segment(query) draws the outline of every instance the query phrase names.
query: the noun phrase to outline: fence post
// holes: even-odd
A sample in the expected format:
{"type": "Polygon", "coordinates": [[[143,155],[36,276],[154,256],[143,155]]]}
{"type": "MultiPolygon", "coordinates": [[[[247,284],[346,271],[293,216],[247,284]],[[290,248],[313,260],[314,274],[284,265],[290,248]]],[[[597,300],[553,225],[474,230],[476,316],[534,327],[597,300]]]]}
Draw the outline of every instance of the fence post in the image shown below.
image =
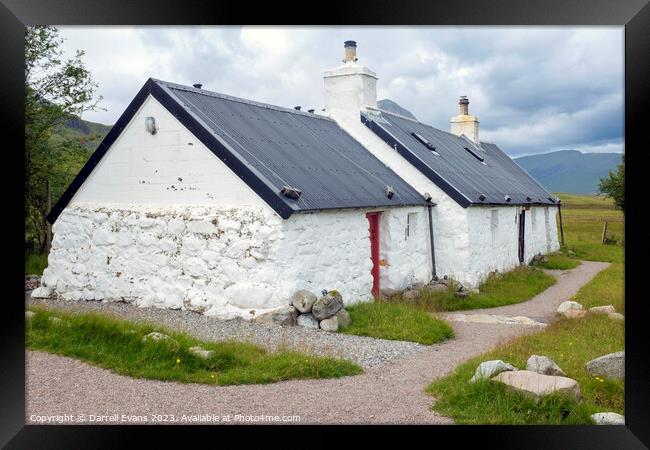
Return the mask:
{"type": "Polygon", "coordinates": [[[565,244],[564,239],[563,226],[561,210],[561,201],[562,200],[558,199],[558,210],[560,225],[561,241],[561,245],[564,246],[565,244]]]}
{"type": "Polygon", "coordinates": [[[603,244],[605,243],[607,228],[608,222],[606,221],[605,220],[603,228],[602,235],[601,243],[603,244]]]}

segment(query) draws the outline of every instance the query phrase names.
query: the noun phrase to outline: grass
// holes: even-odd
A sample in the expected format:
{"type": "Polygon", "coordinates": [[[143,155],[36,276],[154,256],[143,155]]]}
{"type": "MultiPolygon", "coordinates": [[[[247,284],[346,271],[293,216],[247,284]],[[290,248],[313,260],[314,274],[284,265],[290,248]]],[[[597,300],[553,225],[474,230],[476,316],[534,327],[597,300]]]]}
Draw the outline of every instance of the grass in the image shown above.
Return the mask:
{"type": "MultiPolygon", "coordinates": [[[[585,369],[585,363],[596,357],[624,349],[624,322],[618,322],[601,315],[588,315],[580,320],[561,320],[550,325],[543,332],[518,338],[487,353],[464,363],[448,376],[431,383],[426,392],[436,396],[435,410],[451,417],[458,423],[503,424],[591,424],[590,415],[596,412],[613,411],[624,415],[624,382],[591,378],[585,369]],[[500,383],[484,381],[473,384],[468,382],[480,362],[491,359],[501,359],[523,369],[528,357],[533,354],[544,355],[552,359],[572,378],[578,381],[583,397],[581,402],[557,396],[548,396],[536,403],[532,399],[508,389],[500,383]]],[[[622,241],[615,245],[601,244],[602,220],[611,221],[608,228],[623,237],[622,214],[616,210],[610,200],[597,197],[559,194],[563,201],[563,214],[566,246],[563,252],[574,251],[576,258],[612,262],[611,266],[600,273],[578,291],[574,298],[586,307],[612,304],[621,313],[624,308],[624,255],[622,241]]],[[[566,255],[549,257],[549,263],[570,264],[571,257],[566,255]]]]}
{"type": "Polygon", "coordinates": [[[600,315],[577,320],[563,320],[550,325],[546,331],[517,339],[488,353],[472,359],[459,366],[451,375],[434,382],[428,387],[427,392],[436,396],[435,409],[442,414],[452,417],[458,424],[591,424],[589,416],[595,412],[612,411],[624,414],[624,386],[622,381],[598,380],[590,376],[584,366],[588,361],[599,356],[624,349],[624,324],[600,315]],[[527,360],[533,354],[549,356],[566,372],[567,376],[578,381],[584,399],[580,403],[557,396],[549,396],[537,404],[526,396],[510,390],[502,384],[488,380],[473,384],[468,382],[480,362],[493,359],[501,359],[523,369],[527,360]]]}
{"type": "Polygon", "coordinates": [[[568,270],[576,267],[581,263],[576,259],[561,253],[558,252],[556,253],[546,255],[547,261],[543,263],[539,263],[534,266],[547,269],[558,270],[568,270]]]}
{"type": "Polygon", "coordinates": [[[36,315],[27,321],[27,348],[76,358],[123,375],[134,377],[170,381],[224,385],[269,383],[291,379],[335,378],[362,373],[362,369],[357,365],[346,360],[315,356],[295,351],[283,350],[271,353],[259,346],[241,342],[205,342],[196,339],[187,334],[175,332],[150,324],[138,324],[98,314],[72,314],[56,313],[40,308],[32,308],[36,315]],[[176,342],[143,342],[142,337],[153,331],[162,332],[173,338],[176,342]],[[209,359],[201,359],[188,351],[194,345],[215,352],[209,359]],[[50,321],[52,315],[68,321],[68,325],[50,321]]]}
{"type": "Polygon", "coordinates": [[[351,319],[351,324],[347,327],[339,330],[343,333],[384,339],[417,342],[421,344],[429,345],[454,337],[453,329],[444,321],[428,313],[403,304],[376,301],[372,303],[360,303],[347,308],[351,319]]]}
{"type": "Polygon", "coordinates": [[[43,271],[47,266],[47,254],[25,254],[25,274],[31,274],[42,275],[43,271]]]}
{"type": "Polygon", "coordinates": [[[555,278],[534,267],[526,266],[521,266],[511,271],[501,274],[491,274],[486,281],[479,285],[479,293],[469,293],[466,298],[460,298],[455,295],[456,288],[452,285],[448,291],[433,291],[424,287],[420,292],[420,296],[416,299],[405,299],[401,297],[397,297],[386,300],[392,303],[403,304],[415,309],[431,312],[468,310],[466,309],[488,308],[518,303],[528,300],[546,289],[555,283],[555,278]]]}

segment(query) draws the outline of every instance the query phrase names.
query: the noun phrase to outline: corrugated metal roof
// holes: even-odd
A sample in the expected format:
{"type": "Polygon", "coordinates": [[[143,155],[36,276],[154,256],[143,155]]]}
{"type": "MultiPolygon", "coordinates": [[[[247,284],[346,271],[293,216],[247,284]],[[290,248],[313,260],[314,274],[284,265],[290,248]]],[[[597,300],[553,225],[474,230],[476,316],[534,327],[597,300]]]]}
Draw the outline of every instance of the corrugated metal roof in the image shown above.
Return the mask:
{"type": "Polygon", "coordinates": [[[229,151],[249,165],[264,184],[268,186],[294,211],[366,207],[381,207],[424,204],[424,198],[402,179],[338,126],[336,122],[324,116],[260,103],[158,80],[152,80],[167,92],[198,121],[223,143],[229,151]],[[297,200],[281,195],[282,186],[290,186],[303,192],[297,200]],[[395,192],[391,199],[385,193],[386,186],[392,186],[395,192]]]}
{"type": "Polygon", "coordinates": [[[555,204],[555,197],[550,193],[520,167],[495,144],[483,142],[478,146],[465,137],[460,137],[414,120],[384,111],[367,110],[362,113],[361,120],[380,137],[464,207],[475,204],[555,204]],[[421,142],[422,138],[429,142],[428,146],[421,142]]]}

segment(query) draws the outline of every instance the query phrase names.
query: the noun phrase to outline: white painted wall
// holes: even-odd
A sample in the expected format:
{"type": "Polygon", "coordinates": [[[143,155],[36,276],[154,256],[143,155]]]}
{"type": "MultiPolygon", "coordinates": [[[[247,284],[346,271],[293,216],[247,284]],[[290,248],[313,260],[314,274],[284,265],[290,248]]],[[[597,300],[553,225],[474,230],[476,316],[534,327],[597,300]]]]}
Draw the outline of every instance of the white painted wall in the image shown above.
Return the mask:
{"type": "MultiPolygon", "coordinates": [[[[317,294],[323,289],[339,289],[346,304],[370,299],[372,285],[369,232],[365,209],[295,214],[285,221],[267,208],[246,207],[228,208],[188,206],[158,208],[137,206],[116,207],[99,204],[80,204],[65,209],[53,226],[54,240],[42,281],[46,291],[52,291],[67,300],[124,300],[143,306],[192,310],[224,318],[239,317],[250,319],[261,312],[283,305],[297,289],[307,289],[317,294]]],[[[403,288],[414,282],[427,280],[427,252],[419,244],[425,230],[419,220],[411,229],[409,239],[405,241],[406,216],[416,208],[392,208],[382,212],[380,256],[387,264],[380,270],[384,287],[403,288]]]]}
{"type": "MultiPolygon", "coordinates": [[[[469,227],[469,238],[471,245],[470,270],[465,279],[469,286],[475,287],[493,271],[505,272],[511,270],[519,265],[518,252],[518,223],[521,207],[517,206],[500,207],[478,206],[468,207],[469,227]],[[497,227],[493,219],[497,217],[497,227]]],[[[526,264],[538,253],[545,254],[559,249],[556,230],[555,215],[557,208],[553,206],[549,207],[533,206],[526,212],[525,231],[525,245],[524,260],[526,264]],[[548,222],[545,221],[546,214],[548,210],[548,222]]]]}
{"type": "Polygon", "coordinates": [[[71,204],[89,203],[123,205],[208,205],[229,206],[240,205],[266,207],[266,203],[191,133],[164,107],[154,98],[149,96],[124,130],[73,198],[71,204]],[[145,130],[145,119],[148,115],[154,117],[159,128],[154,136],[145,130]]]}

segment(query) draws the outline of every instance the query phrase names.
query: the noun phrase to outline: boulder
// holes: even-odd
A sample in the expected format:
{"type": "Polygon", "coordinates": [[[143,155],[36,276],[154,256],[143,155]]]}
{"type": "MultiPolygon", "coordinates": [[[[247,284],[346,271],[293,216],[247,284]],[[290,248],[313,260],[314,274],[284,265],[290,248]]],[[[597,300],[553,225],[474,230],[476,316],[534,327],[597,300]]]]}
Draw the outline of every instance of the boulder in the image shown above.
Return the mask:
{"type": "Polygon", "coordinates": [[[561,313],[562,316],[569,319],[580,319],[586,316],[588,311],[584,310],[571,309],[561,313]]]}
{"type": "Polygon", "coordinates": [[[466,291],[458,291],[454,293],[454,295],[456,298],[460,298],[463,299],[468,297],[469,293],[466,291]]]}
{"type": "Polygon", "coordinates": [[[608,317],[615,320],[620,321],[624,321],[625,319],[624,315],[616,312],[608,314],[607,315],[608,317]]]}
{"type": "Polygon", "coordinates": [[[579,386],[575,380],[566,377],[545,375],[535,372],[527,370],[513,371],[502,372],[491,380],[503,383],[517,391],[537,398],[551,394],[558,394],[567,395],[578,401],[581,397],[579,386]]]}
{"type": "Polygon", "coordinates": [[[594,421],[596,425],[625,425],[625,417],[617,413],[611,412],[603,412],[599,413],[596,413],[590,416],[593,421],[594,421]]]}
{"type": "Polygon", "coordinates": [[[32,311],[25,311],[25,319],[32,319],[35,315],[36,314],[32,311]]]}
{"type": "Polygon", "coordinates": [[[285,305],[262,313],[254,318],[254,323],[271,324],[287,326],[295,325],[298,314],[296,308],[291,305],[285,305]]]}
{"type": "Polygon", "coordinates": [[[591,314],[603,314],[608,315],[612,313],[616,313],[616,311],[613,305],[607,305],[605,306],[601,306],[589,308],[588,312],[591,314]]]}
{"type": "Polygon", "coordinates": [[[506,363],[501,360],[491,360],[480,363],[476,370],[474,376],[470,380],[472,383],[480,379],[488,379],[502,372],[507,371],[514,371],[519,370],[510,364],[506,363]]]}
{"type": "Polygon", "coordinates": [[[624,350],[619,352],[611,353],[594,359],[588,362],[585,367],[589,374],[594,377],[600,377],[612,379],[618,379],[623,380],[625,375],[625,354],[624,350]]]}
{"type": "Polygon", "coordinates": [[[339,328],[339,325],[338,320],[336,316],[332,316],[332,317],[325,319],[320,322],[320,328],[325,331],[332,332],[337,332],[339,328]]]}
{"type": "Polygon", "coordinates": [[[343,302],[341,296],[335,291],[331,291],[319,299],[315,302],[312,308],[312,313],[317,320],[321,321],[333,316],[343,308],[343,302]]]}
{"type": "Polygon", "coordinates": [[[418,298],[420,294],[419,291],[415,290],[407,290],[402,294],[402,298],[408,300],[414,300],[418,298]]]}
{"type": "Polygon", "coordinates": [[[157,332],[151,332],[143,337],[142,340],[144,342],[151,342],[149,341],[157,342],[161,342],[161,341],[165,342],[176,343],[174,339],[167,335],[163,333],[157,332]]]}
{"type": "Polygon", "coordinates": [[[195,346],[188,349],[190,353],[200,358],[205,359],[209,359],[215,353],[212,351],[206,350],[199,346],[195,346]]]}
{"type": "Polygon", "coordinates": [[[449,289],[447,285],[443,283],[436,282],[436,283],[430,285],[429,288],[431,291],[436,292],[445,292],[449,289]]]}
{"type": "Polygon", "coordinates": [[[53,288],[46,286],[40,286],[32,291],[31,293],[31,297],[34,298],[48,298],[52,292],[53,288]]]}
{"type": "Polygon", "coordinates": [[[546,375],[550,375],[566,377],[566,373],[552,360],[545,356],[536,355],[532,355],[528,360],[526,366],[526,370],[546,375]]]}
{"type": "Polygon", "coordinates": [[[292,306],[296,308],[300,313],[309,313],[317,299],[316,295],[306,290],[300,290],[295,292],[291,298],[291,302],[292,306]]]}
{"type": "Polygon", "coordinates": [[[387,299],[395,296],[399,294],[399,291],[395,289],[389,288],[382,288],[380,291],[380,296],[383,298],[387,299]]]}
{"type": "Polygon", "coordinates": [[[70,324],[69,322],[58,317],[53,316],[49,318],[49,321],[53,324],[59,326],[70,326],[70,324]]]}
{"type": "Polygon", "coordinates": [[[561,314],[569,310],[582,310],[583,306],[579,303],[574,301],[566,301],[561,303],[557,309],[557,312],[561,314]]]}
{"type": "Polygon", "coordinates": [[[344,328],[350,325],[351,321],[350,315],[349,314],[345,309],[341,309],[340,311],[335,314],[335,316],[338,320],[339,327],[343,327],[344,328]]]}
{"type": "Polygon", "coordinates": [[[302,327],[309,328],[318,329],[319,327],[319,321],[314,318],[313,314],[309,313],[305,314],[300,314],[297,319],[297,325],[302,327]]]}

